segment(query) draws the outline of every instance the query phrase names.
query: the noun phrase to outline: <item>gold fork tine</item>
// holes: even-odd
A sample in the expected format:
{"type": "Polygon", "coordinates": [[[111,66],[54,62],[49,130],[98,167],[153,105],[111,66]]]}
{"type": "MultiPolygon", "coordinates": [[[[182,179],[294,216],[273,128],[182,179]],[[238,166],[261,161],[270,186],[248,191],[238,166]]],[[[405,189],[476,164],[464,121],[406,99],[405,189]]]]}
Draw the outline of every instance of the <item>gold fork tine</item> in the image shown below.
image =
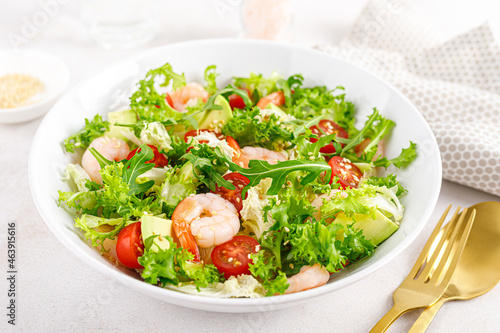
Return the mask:
{"type": "Polygon", "coordinates": [[[448,213],[451,208],[450,204],[445,211],[436,225],[427,242],[422,250],[413,267],[409,274],[409,276],[415,277],[427,259],[427,257],[432,248],[435,241],[438,235],[442,225],[448,213]]]}
{"type": "MultiPolygon", "coordinates": [[[[445,253],[441,253],[444,251],[439,251],[435,250],[432,254],[430,258],[428,258],[426,263],[420,275],[426,277],[431,273],[432,268],[435,275],[437,270],[436,263],[446,263],[446,260],[441,260],[441,258],[446,258],[450,251],[452,247],[450,246],[443,246],[451,240],[455,239],[458,231],[463,221],[463,217],[461,217],[454,228],[449,228],[444,236],[440,238],[438,245],[437,244],[436,249],[440,248],[445,250],[445,253]],[[441,261],[437,262],[438,258],[441,261]]],[[[460,207],[455,212],[451,220],[452,221],[456,221],[460,207]]]]}
{"type": "Polygon", "coordinates": [[[451,204],[446,210],[437,224],[425,246],[414,265],[410,273],[396,290],[393,295],[394,305],[379,321],[370,332],[385,332],[388,327],[398,318],[404,313],[417,308],[430,306],[440,298],[446,289],[450,281],[453,272],[464,247],[474,219],[475,214],[472,214],[464,226],[464,221],[465,213],[458,218],[458,212],[460,208],[455,213],[447,226],[448,231],[445,236],[438,238],[440,229],[450,209],[451,204]]]}
{"type": "MultiPolygon", "coordinates": [[[[448,257],[451,258],[449,265],[446,270],[443,279],[440,283],[448,285],[450,281],[457,264],[462,253],[471,230],[476,213],[476,209],[473,209],[463,229],[462,233],[457,236],[461,238],[454,243],[450,249],[450,253],[448,257]]],[[[466,208],[461,215],[459,222],[460,227],[464,220],[467,212],[466,208]]],[[[445,260],[440,262],[437,269],[442,270],[448,262],[445,260]]],[[[458,225],[455,229],[459,229],[458,225]]]]}

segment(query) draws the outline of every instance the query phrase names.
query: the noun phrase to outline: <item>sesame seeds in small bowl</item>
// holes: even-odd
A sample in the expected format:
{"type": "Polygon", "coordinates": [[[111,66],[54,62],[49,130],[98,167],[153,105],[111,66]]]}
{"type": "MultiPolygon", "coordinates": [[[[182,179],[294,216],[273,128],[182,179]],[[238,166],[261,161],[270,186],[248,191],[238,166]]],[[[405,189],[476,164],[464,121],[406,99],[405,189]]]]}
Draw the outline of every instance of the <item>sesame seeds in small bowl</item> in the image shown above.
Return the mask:
{"type": "Polygon", "coordinates": [[[11,50],[0,52],[0,123],[20,123],[35,119],[43,115],[48,112],[50,108],[67,86],[69,81],[69,72],[66,65],[60,60],[51,54],[37,50],[11,50]]]}

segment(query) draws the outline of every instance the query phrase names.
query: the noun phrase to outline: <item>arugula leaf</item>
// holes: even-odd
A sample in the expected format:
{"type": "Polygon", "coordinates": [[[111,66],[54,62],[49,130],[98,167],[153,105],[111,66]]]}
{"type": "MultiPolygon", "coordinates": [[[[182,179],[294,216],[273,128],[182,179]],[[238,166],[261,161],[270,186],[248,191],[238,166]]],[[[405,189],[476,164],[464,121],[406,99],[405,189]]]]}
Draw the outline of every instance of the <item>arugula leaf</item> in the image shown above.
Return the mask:
{"type": "Polygon", "coordinates": [[[74,148],[87,148],[93,140],[103,135],[107,131],[109,130],[110,125],[108,121],[104,121],[100,115],[96,114],[92,121],[85,119],[85,126],[81,130],[65,139],[63,144],[67,152],[74,153],[74,148]]]}
{"type": "Polygon", "coordinates": [[[404,148],[399,156],[395,158],[391,159],[387,159],[386,157],[375,160],[373,163],[376,167],[383,167],[388,168],[391,164],[398,168],[403,168],[407,166],[417,157],[416,144],[410,141],[410,145],[408,148],[404,148]]]}
{"type": "Polygon", "coordinates": [[[216,79],[219,74],[216,72],[217,66],[213,65],[207,67],[204,74],[204,78],[206,83],[206,88],[207,92],[211,95],[215,94],[217,91],[216,79]]]}
{"type": "Polygon", "coordinates": [[[146,163],[154,158],[154,154],[151,148],[145,144],[142,144],[136,152],[134,156],[125,164],[123,174],[123,180],[125,184],[129,187],[129,195],[133,195],[143,193],[150,189],[154,184],[154,180],[150,180],[146,182],[139,184],[136,182],[136,178],[140,175],[150,170],[154,167],[154,163],[146,163]]]}
{"type": "Polygon", "coordinates": [[[213,95],[208,98],[207,102],[203,108],[199,111],[202,112],[212,110],[222,110],[222,106],[215,103],[216,98],[220,95],[227,96],[232,94],[236,94],[243,98],[245,105],[249,106],[253,104],[245,91],[237,88],[231,85],[229,85],[229,86],[223,89],[218,91],[213,95]]]}
{"type": "Polygon", "coordinates": [[[155,79],[160,80],[159,87],[167,87],[172,81],[172,86],[173,90],[177,90],[186,84],[184,74],[178,74],[172,71],[171,64],[167,63],[161,67],[148,71],[145,78],[137,83],[138,89],[130,98],[130,108],[136,113],[140,120],[155,121],[164,122],[170,119],[179,120],[183,118],[184,114],[170,107],[165,99],[165,95],[158,92],[155,86],[156,84],[155,79]]]}
{"type": "MultiPolygon", "coordinates": [[[[362,130],[360,131],[352,138],[349,141],[343,149],[343,153],[348,151],[352,149],[357,145],[363,141],[365,137],[365,133],[370,130],[375,121],[383,119],[386,119],[379,115],[378,109],[374,108],[372,113],[368,118],[362,130]]],[[[344,156],[343,154],[340,155],[344,156]]]]}
{"type": "Polygon", "coordinates": [[[307,173],[307,176],[303,178],[300,184],[304,185],[316,179],[322,171],[331,171],[331,167],[324,161],[306,161],[297,159],[297,160],[280,161],[272,165],[268,161],[254,160],[250,160],[248,168],[244,168],[233,163],[231,163],[231,168],[248,178],[251,182],[242,190],[242,196],[244,196],[249,187],[256,186],[263,178],[272,178],[272,183],[266,195],[276,195],[285,183],[288,175],[294,171],[303,171],[307,173]]]}
{"type": "Polygon", "coordinates": [[[222,177],[227,171],[229,167],[229,164],[233,164],[221,150],[219,147],[214,148],[204,144],[199,144],[181,157],[192,163],[195,170],[194,176],[208,187],[211,191],[215,191],[216,187],[216,183],[220,187],[224,187],[228,189],[234,189],[234,185],[222,177]]]}
{"type": "Polygon", "coordinates": [[[304,79],[302,75],[298,74],[299,75],[293,75],[289,77],[286,81],[283,79],[278,80],[276,83],[277,88],[283,90],[285,96],[286,104],[287,108],[292,106],[292,91],[299,88],[302,84],[304,79]]]}

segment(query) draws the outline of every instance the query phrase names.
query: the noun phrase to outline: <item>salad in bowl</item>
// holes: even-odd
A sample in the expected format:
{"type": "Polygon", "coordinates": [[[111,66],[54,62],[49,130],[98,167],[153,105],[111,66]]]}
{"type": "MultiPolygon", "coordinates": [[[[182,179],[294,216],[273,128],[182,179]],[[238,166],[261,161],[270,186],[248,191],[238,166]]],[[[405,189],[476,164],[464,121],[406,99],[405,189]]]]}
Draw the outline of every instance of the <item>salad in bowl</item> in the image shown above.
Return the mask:
{"type": "Polygon", "coordinates": [[[407,192],[394,173],[381,175],[380,170],[386,168],[406,168],[416,157],[416,143],[405,142],[398,156],[385,156],[384,143],[395,124],[376,109],[357,127],[355,105],[347,100],[342,87],[305,86],[302,74],[285,77],[276,72],[267,77],[253,73],[246,77],[234,77],[224,86],[217,86],[217,66],[206,67],[203,82],[189,82],[168,63],[148,72],[130,98],[130,109],[110,112],[104,119],[100,113],[86,120],[83,128],[63,141],[64,150],[76,156],[65,168],[64,178],[72,186],[70,191],[59,191],[59,204],[75,215],[75,224],[90,245],[112,262],[137,272],[147,283],[183,292],[216,297],[259,297],[300,292],[324,285],[338,273],[361,258],[371,256],[379,245],[396,232],[405,213],[400,199],[407,192]]]}

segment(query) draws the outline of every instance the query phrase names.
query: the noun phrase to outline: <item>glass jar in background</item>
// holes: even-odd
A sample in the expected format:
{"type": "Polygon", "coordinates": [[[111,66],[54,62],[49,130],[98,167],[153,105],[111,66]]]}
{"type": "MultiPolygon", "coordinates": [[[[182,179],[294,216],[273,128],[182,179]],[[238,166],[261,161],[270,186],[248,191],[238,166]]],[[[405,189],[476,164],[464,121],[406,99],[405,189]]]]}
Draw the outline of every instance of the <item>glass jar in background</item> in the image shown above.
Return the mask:
{"type": "Polygon", "coordinates": [[[293,16],[293,8],[290,0],[245,0],[243,4],[241,16],[244,33],[244,37],[261,39],[287,41],[291,41],[291,27],[293,16]]]}
{"type": "Polygon", "coordinates": [[[81,20],[85,26],[90,37],[103,47],[107,49],[116,48],[130,48],[142,45],[150,41],[154,36],[158,28],[157,5],[157,0],[80,0],[80,8],[81,20]]]}

